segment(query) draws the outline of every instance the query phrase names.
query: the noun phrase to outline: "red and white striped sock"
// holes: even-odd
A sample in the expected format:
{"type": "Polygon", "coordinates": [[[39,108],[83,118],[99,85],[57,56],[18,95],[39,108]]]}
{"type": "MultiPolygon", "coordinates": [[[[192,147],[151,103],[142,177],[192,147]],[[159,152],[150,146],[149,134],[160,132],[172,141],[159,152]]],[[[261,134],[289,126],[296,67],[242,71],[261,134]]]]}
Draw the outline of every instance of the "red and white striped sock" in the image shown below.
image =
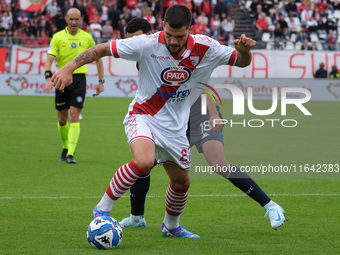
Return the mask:
{"type": "Polygon", "coordinates": [[[104,195],[101,200],[97,205],[98,210],[106,211],[110,211],[115,201],[119,199],[135,182],[139,176],[147,174],[147,172],[141,168],[133,161],[126,164],[119,168],[113,177],[104,195]]]}
{"type": "Polygon", "coordinates": [[[164,223],[168,229],[173,229],[178,227],[179,225],[179,219],[182,212],[184,211],[186,204],[188,194],[187,191],[189,187],[188,188],[180,189],[174,189],[169,182],[168,188],[166,192],[165,202],[166,206],[166,211],[164,221],[164,223]]]}

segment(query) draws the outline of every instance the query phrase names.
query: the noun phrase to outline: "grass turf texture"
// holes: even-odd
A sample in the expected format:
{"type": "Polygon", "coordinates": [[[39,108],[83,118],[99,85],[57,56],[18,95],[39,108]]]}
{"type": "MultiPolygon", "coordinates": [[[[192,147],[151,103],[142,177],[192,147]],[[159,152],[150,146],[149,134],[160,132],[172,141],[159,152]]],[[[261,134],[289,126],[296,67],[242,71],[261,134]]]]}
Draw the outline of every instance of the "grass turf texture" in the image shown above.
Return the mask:
{"type": "MultiPolygon", "coordinates": [[[[61,151],[61,144],[57,131],[57,120],[52,97],[0,96],[0,110],[1,156],[0,165],[0,254],[97,254],[101,252],[90,247],[86,239],[86,229],[91,220],[92,209],[102,196],[116,169],[131,159],[122,123],[131,99],[117,98],[86,98],[81,125],[81,133],[75,156],[79,164],[71,165],[58,161],[61,151]]],[[[221,178],[193,174],[187,207],[181,218],[181,223],[191,231],[200,235],[201,239],[194,240],[186,239],[163,238],[159,232],[164,215],[164,195],[169,181],[162,167],[155,167],[151,177],[151,186],[146,204],[147,227],[140,229],[124,229],[124,238],[119,248],[106,253],[127,254],[340,254],[340,198],[338,174],[328,179],[326,174],[314,179],[308,174],[292,175],[284,179],[282,175],[266,176],[257,175],[255,180],[273,199],[284,207],[288,221],[277,231],[271,230],[269,220],[263,218],[264,210],[227,181],[221,178]]],[[[314,116],[305,117],[293,107],[288,109],[286,118],[296,118],[299,123],[297,128],[268,127],[258,128],[224,127],[226,158],[235,165],[286,164],[339,163],[339,129],[340,123],[338,102],[310,102],[305,106],[314,116]]],[[[119,221],[130,214],[129,199],[127,195],[114,204],[112,216],[119,221]]],[[[192,149],[193,166],[201,163],[202,156],[192,149]]],[[[222,110],[226,117],[231,107],[231,101],[224,101],[222,110]]],[[[255,101],[255,107],[267,109],[270,101],[255,101]]],[[[248,114],[237,119],[259,118],[248,114]]],[[[283,119],[278,112],[274,117],[283,119]]]]}

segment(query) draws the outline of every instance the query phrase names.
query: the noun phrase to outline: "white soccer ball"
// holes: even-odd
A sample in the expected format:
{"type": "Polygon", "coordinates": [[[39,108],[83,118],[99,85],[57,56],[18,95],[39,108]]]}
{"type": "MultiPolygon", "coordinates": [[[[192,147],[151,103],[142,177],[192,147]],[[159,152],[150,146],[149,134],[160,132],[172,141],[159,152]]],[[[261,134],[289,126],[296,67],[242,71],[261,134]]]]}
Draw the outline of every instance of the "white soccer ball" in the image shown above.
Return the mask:
{"type": "Polygon", "coordinates": [[[102,216],[94,219],[89,225],[87,229],[87,239],[89,243],[93,248],[102,249],[113,249],[119,246],[122,240],[123,236],[123,232],[121,227],[118,221],[111,217],[107,216],[102,216]]]}

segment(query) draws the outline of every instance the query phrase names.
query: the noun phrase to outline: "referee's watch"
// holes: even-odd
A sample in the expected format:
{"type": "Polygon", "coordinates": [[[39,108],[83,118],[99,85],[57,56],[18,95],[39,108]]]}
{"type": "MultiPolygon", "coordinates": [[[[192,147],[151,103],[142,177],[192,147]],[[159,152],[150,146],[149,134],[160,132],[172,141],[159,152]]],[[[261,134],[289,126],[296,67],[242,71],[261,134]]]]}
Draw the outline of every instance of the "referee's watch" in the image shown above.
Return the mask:
{"type": "Polygon", "coordinates": [[[101,82],[102,82],[104,85],[105,81],[104,79],[100,79],[99,78],[98,83],[101,82]]]}

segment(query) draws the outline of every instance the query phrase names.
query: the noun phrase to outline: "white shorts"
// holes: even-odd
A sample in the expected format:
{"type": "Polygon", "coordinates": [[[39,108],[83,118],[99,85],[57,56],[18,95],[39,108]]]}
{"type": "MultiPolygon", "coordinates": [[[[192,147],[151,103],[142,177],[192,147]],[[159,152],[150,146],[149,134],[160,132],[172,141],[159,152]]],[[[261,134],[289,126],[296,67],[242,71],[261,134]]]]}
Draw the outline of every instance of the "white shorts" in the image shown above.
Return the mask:
{"type": "Polygon", "coordinates": [[[186,170],[189,170],[191,163],[190,159],[191,159],[190,145],[185,134],[180,136],[172,137],[165,137],[160,131],[153,127],[152,122],[153,118],[148,115],[134,114],[125,118],[124,122],[125,130],[129,145],[133,141],[137,139],[146,139],[152,141],[155,145],[155,158],[158,164],[170,163],[175,164],[186,170]]]}

